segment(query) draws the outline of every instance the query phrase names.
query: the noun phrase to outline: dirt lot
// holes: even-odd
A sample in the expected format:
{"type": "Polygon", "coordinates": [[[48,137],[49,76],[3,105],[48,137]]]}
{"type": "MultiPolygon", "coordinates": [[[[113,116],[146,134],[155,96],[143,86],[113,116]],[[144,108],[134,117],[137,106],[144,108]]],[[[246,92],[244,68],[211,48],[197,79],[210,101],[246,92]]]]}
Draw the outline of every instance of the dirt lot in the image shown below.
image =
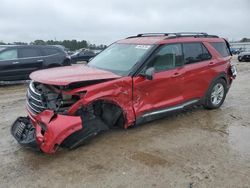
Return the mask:
{"type": "Polygon", "coordinates": [[[223,106],[219,110],[208,111],[201,108],[176,115],[135,128],[108,132],[97,137],[84,146],[72,151],[61,150],[54,155],[47,155],[31,151],[20,147],[10,134],[10,126],[17,116],[25,115],[25,84],[6,86],[0,86],[0,187],[116,187],[120,188],[127,187],[219,187],[250,187],[250,63],[239,63],[238,67],[239,75],[231,88],[223,106]]]}

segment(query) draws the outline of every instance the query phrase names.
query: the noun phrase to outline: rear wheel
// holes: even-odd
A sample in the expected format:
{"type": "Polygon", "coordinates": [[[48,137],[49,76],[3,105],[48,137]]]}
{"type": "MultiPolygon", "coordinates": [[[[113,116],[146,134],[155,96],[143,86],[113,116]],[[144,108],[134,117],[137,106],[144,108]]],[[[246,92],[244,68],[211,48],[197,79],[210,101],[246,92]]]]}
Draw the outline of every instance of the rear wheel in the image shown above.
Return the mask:
{"type": "Polygon", "coordinates": [[[227,91],[226,83],[224,79],[219,79],[215,81],[211,84],[211,85],[206,95],[204,106],[205,108],[210,109],[216,109],[220,107],[223,103],[225,99],[227,91]]]}

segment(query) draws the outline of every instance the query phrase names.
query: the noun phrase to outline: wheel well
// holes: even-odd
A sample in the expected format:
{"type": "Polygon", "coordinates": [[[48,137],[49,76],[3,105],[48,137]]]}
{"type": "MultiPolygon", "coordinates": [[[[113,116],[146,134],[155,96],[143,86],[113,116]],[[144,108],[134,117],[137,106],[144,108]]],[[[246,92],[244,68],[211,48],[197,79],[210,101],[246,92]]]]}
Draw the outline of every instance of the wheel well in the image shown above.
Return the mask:
{"type": "Polygon", "coordinates": [[[224,75],[218,78],[219,79],[223,79],[227,85],[228,82],[224,75]]]}
{"type": "Polygon", "coordinates": [[[60,144],[62,147],[66,147],[72,149],[77,147],[81,145],[87,141],[87,140],[101,132],[104,131],[114,128],[123,128],[124,126],[124,115],[123,111],[120,106],[111,102],[102,100],[99,100],[79,109],[75,115],[79,115],[82,119],[83,124],[83,128],[80,130],[73,133],[69,136],[60,144]]]}
{"type": "Polygon", "coordinates": [[[219,79],[223,79],[226,83],[227,84],[228,84],[228,80],[225,73],[222,73],[220,74],[213,79],[210,85],[215,81],[219,79]]]}
{"type": "Polygon", "coordinates": [[[125,119],[123,110],[122,109],[120,106],[110,101],[102,100],[98,100],[89,105],[91,105],[93,107],[93,111],[94,115],[101,119],[109,128],[123,128],[125,119]]]}
{"type": "Polygon", "coordinates": [[[70,59],[66,58],[68,59],[66,59],[63,61],[63,65],[70,65],[70,61],[71,63],[70,59]]]}
{"type": "Polygon", "coordinates": [[[210,83],[206,91],[205,96],[206,96],[208,92],[210,87],[211,87],[214,82],[220,79],[223,79],[226,83],[227,85],[228,83],[228,79],[227,81],[226,74],[224,73],[222,73],[220,74],[213,79],[210,83]]]}

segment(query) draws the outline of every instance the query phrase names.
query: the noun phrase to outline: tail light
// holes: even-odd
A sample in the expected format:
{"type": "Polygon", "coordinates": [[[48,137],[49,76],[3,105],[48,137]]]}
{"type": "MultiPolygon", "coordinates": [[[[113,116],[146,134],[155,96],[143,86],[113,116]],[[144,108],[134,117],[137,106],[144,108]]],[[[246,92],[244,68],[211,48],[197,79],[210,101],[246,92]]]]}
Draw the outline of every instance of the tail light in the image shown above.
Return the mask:
{"type": "Polygon", "coordinates": [[[231,65],[230,68],[231,74],[234,79],[237,75],[237,69],[235,65],[231,65]]]}

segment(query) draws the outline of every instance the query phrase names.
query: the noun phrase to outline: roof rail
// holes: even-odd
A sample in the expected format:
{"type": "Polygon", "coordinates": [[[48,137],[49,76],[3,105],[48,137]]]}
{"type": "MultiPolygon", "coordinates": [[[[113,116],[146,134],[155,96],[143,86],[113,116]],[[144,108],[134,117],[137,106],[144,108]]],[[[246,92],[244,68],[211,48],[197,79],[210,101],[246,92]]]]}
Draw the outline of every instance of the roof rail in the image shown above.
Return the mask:
{"type": "Polygon", "coordinates": [[[201,32],[180,32],[176,33],[145,33],[139,34],[135,36],[131,36],[126,39],[131,38],[142,37],[159,36],[167,36],[165,37],[170,38],[187,37],[205,37],[214,38],[218,38],[218,36],[214,35],[208,35],[207,33],[201,32]]]}

